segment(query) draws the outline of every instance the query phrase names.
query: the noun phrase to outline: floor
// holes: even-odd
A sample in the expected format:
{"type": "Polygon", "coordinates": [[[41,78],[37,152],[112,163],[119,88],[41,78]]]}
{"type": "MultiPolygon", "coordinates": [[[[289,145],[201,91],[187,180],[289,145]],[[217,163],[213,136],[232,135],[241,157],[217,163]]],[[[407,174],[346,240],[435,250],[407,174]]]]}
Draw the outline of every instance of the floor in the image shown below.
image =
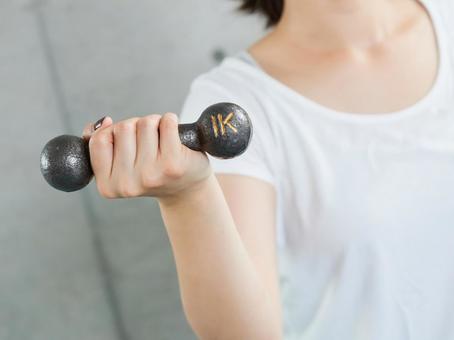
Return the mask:
{"type": "Polygon", "coordinates": [[[0,144],[3,148],[0,163],[0,340],[104,340],[195,339],[181,311],[176,274],[171,251],[156,202],[152,199],[106,200],[99,197],[93,185],[79,192],[68,194],[51,189],[41,176],[39,169],[39,155],[44,144],[53,137],[65,133],[80,135],[84,124],[107,114],[116,120],[150,113],[179,112],[192,78],[214,66],[222,56],[231,54],[244,48],[262,34],[263,22],[234,12],[234,0],[139,0],[133,1],[109,0],[1,0],[0,8],[0,144]]]}

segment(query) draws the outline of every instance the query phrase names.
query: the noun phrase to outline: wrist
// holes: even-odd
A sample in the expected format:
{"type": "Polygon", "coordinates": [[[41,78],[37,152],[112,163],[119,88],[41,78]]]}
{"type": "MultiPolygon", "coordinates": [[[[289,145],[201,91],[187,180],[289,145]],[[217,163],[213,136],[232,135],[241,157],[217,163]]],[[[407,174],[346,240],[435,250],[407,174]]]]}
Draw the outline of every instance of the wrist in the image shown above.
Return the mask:
{"type": "Polygon", "coordinates": [[[170,195],[158,197],[158,201],[161,208],[171,208],[179,206],[186,204],[190,202],[196,202],[202,200],[207,194],[214,185],[216,185],[217,181],[213,172],[211,172],[207,177],[199,181],[188,187],[170,195]]]}

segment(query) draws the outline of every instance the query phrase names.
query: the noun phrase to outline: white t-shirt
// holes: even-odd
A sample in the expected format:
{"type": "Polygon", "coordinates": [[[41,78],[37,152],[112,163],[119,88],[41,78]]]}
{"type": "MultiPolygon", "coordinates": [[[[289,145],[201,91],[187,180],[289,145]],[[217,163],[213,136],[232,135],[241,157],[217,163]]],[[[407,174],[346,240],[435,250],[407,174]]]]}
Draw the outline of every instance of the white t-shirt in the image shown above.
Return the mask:
{"type": "Polygon", "coordinates": [[[251,176],[271,183],[277,191],[277,219],[278,255],[284,322],[285,339],[350,340],[354,339],[395,340],[454,339],[454,88],[453,83],[454,7],[449,0],[436,0],[425,4],[432,17],[438,39],[440,58],[438,77],[430,92],[416,104],[398,112],[379,114],[358,114],[333,111],[308,99],[268,75],[256,65],[246,52],[225,59],[221,65],[198,77],[193,83],[182,112],[181,122],[192,122],[211,104],[227,101],[237,103],[249,113],[254,127],[254,134],[249,148],[242,156],[229,160],[210,159],[215,172],[251,176]]]}

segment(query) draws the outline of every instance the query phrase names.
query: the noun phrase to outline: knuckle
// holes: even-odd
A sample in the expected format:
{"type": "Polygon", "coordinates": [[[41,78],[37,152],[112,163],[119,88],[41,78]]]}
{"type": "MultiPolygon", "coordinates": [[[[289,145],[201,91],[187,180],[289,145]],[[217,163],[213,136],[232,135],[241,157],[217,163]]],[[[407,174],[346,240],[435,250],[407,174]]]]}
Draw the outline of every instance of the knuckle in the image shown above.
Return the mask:
{"type": "Polygon", "coordinates": [[[149,118],[153,120],[159,121],[162,117],[160,114],[151,114],[147,116],[149,117],[149,118]]]}
{"type": "Polygon", "coordinates": [[[156,175],[152,175],[149,171],[145,172],[142,172],[141,177],[141,184],[144,188],[151,189],[156,188],[162,185],[162,180],[158,177],[156,175]]]}
{"type": "Polygon", "coordinates": [[[185,172],[182,166],[178,163],[174,161],[168,161],[165,165],[163,171],[164,176],[171,179],[179,179],[183,176],[185,172]]]}
{"type": "Polygon", "coordinates": [[[158,125],[161,118],[162,117],[156,114],[152,114],[141,118],[138,120],[137,124],[139,128],[156,128],[158,125]]]}
{"type": "Polygon", "coordinates": [[[109,136],[104,132],[99,132],[101,133],[96,133],[93,135],[91,137],[89,141],[89,150],[103,148],[109,146],[109,136]]]}
{"type": "Polygon", "coordinates": [[[104,198],[108,199],[112,199],[117,197],[110,187],[104,184],[99,182],[98,184],[97,182],[97,188],[100,195],[104,198]]]}
{"type": "Polygon", "coordinates": [[[176,114],[169,112],[168,112],[164,114],[161,120],[161,124],[165,126],[166,127],[171,128],[177,125],[177,118],[176,114]]]}
{"type": "Polygon", "coordinates": [[[134,131],[136,126],[136,120],[130,119],[119,122],[115,126],[114,131],[117,133],[128,132],[126,133],[134,131]]]}
{"type": "Polygon", "coordinates": [[[123,182],[119,183],[117,190],[117,191],[120,196],[121,197],[126,198],[130,198],[139,196],[140,194],[139,190],[133,185],[132,185],[127,181],[125,182],[123,182]]]}

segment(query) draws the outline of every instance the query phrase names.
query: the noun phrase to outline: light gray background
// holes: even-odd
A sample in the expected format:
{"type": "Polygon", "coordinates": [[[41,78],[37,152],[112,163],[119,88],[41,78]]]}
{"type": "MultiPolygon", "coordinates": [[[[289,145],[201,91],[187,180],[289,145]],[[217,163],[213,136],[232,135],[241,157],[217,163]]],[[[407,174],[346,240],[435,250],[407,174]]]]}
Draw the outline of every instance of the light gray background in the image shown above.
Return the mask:
{"type": "Polygon", "coordinates": [[[230,55],[245,48],[262,34],[263,20],[234,13],[235,0],[52,0],[46,1],[0,0],[0,143],[2,149],[0,163],[0,340],[87,340],[195,339],[182,314],[173,259],[156,202],[151,199],[141,199],[108,201],[100,198],[93,185],[81,192],[66,194],[51,189],[42,179],[39,169],[39,155],[43,146],[50,138],[63,133],[80,134],[84,124],[108,113],[116,120],[133,116],[170,111],[179,112],[192,78],[216,65],[213,55],[219,49],[230,55]]]}

